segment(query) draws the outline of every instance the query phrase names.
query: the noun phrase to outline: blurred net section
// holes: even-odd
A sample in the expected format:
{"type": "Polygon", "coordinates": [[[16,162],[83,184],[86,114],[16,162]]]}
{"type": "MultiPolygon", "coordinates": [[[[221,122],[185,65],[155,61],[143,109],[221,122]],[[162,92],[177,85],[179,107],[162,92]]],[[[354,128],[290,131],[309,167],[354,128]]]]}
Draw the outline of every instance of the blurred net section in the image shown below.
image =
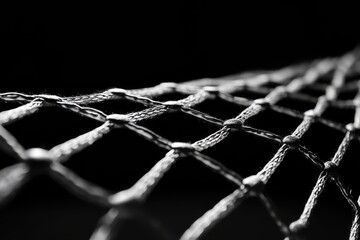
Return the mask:
{"type": "MultiPolygon", "coordinates": [[[[14,165],[5,168],[0,171],[0,202],[6,201],[36,172],[49,175],[75,195],[92,203],[108,207],[109,211],[100,221],[91,238],[93,240],[110,240],[116,235],[116,221],[125,212],[118,209],[127,209],[141,215],[140,205],[177,160],[184,157],[191,157],[238,187],[235,191],[221,200],[198,219],[183,233],[181,240],[198,239],[249,197],[256,197],[262,202],[285,239],[301,239],[306,235],[306,231],[319,198],[330,179],[335,182],[339,191],[353,209],[353,222],[348,239],[358,239],[359,231],[359,204],[351,189],[342,180],[338,168],[351,142],[360,140],[360,82],[356,77],[360,73],[359,52],[356,50],[337,58],[329,58],[292,66],[276,71],[246,73],[217,79],[204,79],[180,83],[163,83],[154,87],[132,90],[113,88],[100,93],[71,97],[63,97],[45,94],[33,95],[11,92],[0,94],[0,100],[9,103],[15,103],[21,106],[0,112],[0,148],[14,159],[14,165]],[[71,160],[72,155],[88,147],[115,128],[126,128],[169,152],[161,159],[130,188],[114,193],[83,179],[62,164],[71,160]],[[54,106],[66,109],[82,116],[99,121],[102,125],[86,133],[47,150],[42,148],[25,149],[10,132],[6,130],[6,126],[30,114],[35,114],[41,108],[54,106]],[[282,221],[273,204],[264,191],[269,180],[290,151],[297,151],[313,164],[321,173],[298,219],[289,225],[282,221]],[[206,155],[201,152],[212,147],[232,134],[243,134],[244,132],[276,143],[279,147],[276,153],[260,171],[251,176],[243,177],[217,160],[206,155]],[[177,112],[188,115],[217,126],[219,130],[204,138],[192,143],[173,142],[137,123],[143,120],[153,118],[169,112],[177,112]],[[346,134],[331,161],[326,161],[301,142],[303,136],[314,122],[346,134]],[[249,126],[246,121],[266,110],[299,119],[301,123],[290,135],[284,136],[265,130],[249,126]],[[233,118],[221,119],[195,109],[195,107],[207,100],[216,98],[246,108],[233,118]],[[107,114],[89,105],[110,100],[126,99],[143,105],[145,109],[127,114],[107,114]],[[353,123],[346,125],[324,117],[323,113],[330,107],[340,109],[354,109],[353,123]],[[285,99],[292,99],[293,102],[314,104],[315,108],[303,112],[289,106],[282,106],[278,103],[285,99]],[[160,101],[161,97],[168,94],[183,94],[185,98],[172,101],[160,101]],[[247,90],[266,97],[253,99],[240,93],[247,90]],[[346,91],[356,91],[355,97],[348,99],[337,98],[346,91]],[[317,96],[309,96],[308,91],[323,92],[317,96]]],[[[261,119],[265,124],[269,120],[261,119]]]]}

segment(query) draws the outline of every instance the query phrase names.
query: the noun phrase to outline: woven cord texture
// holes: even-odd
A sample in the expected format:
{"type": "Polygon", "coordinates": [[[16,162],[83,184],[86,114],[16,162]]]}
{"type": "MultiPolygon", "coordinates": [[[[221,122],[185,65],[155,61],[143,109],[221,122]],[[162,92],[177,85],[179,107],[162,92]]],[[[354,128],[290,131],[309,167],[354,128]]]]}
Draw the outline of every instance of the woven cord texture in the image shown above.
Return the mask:
{"type": "Polygon", "coordinates": [[[342,91],[360,89],[360,81],[347,82],[346,78],[359,72],[359,52],[355,50],[340,57],[323,59],[288,67],[278,70],[259,73],[255,72],[214,79],[203,79],[180,83],[164,83],[149,88],[129,90],[114,88],[98,93],[69,97],[63,97],[46,94],[31,95],[15,92],[0,93],[0,100],[6,103],[16,103],[20,107],[0,112],[0,148],[14,159],[14,165],[0,170],[0,202],[7,201],[31,176],[34,171],[49,175],[75,195],[94,204],[109,207],[109,211],[102,219],[91,237],[92,240],[110,240],[115,233],[115,222],[120,213],[119,208],[124,207],[133,202],[143,202],[178,159],[189,156],[237,186],[236,190],[224,198],[195,221],[190,226],[181,236],[181,240],[193,240],[201,238],[205,233],[224,218],[249,197],[259,198],[285,239],[298,239],[309,224],[311,217],[321,195],[329,180],[333,180],[344,197],[353,210],[354,218],[348,238],[352,240],[358,239],[359,231],[359,203],[349,187],[343,182],[337,170],[351,141],[359,141],[358,131],[360,127],[360,91],[353,100],[339,100],[338,96],[342,91]],[[114,193],[83,179],[64,165],[74,154],[87,148],[116,128],[125,128],[169,152],[161,159],[130,188],[114,193]],[[62,108],[88,118],[101,122],[100,126],[84,134],[53,147],[49,150],[38,148],[25,149],[11,133],[7,130],[6,126],[31,114],[36,114],[39,109],[54,106],[62,108]],[[297,151],[312,163],[321,172],[299,218],[288,226],[282,221],[271,200],[264,192],[267,183],[281,164],[289,151],[297,151]],[[277,143],[279,147],[276,153],[259,172],[243,177],[217,160],[205,155],[203,151],[214,146],[232,134],[245,133],[277,143]],[[217,126],[219,130],[193,143],[173,142],[146,128],[139,125],[140,121],[160,116],[169,112],[180,112],[217,126]],[[306,146],[301,143],[302,137],[315,122],[346,134],[331,161],[326,161],[311,150],[311,146],[306,146]],[[257,115],[265,109],[303,120],[291,134],[284,136],[247,125],[247,120],[257,115]],[[194,106],[215,98],[246,108],[233,118],[224,120],[194,109],[194,106]],[[90,104],[119,99],[125,99],[147,106],[144,110],[123,114],[106,114],[98,109],[89,106],[90,104]],[[324,118],[322,115],[329,106],[337,108],[348,108],[355,109],[354,122],[346,125],[324,118]],[[304,113],[276,104],[284,98],[291,98],[297,101],[307,101],[316,103],[315,108],[304,113]],[[331,82],[325,86],[321,85],[325,90],[325,94],[317,98],[304,95],[299,91],[307,87],[318,87],[317,80],[326,75],[331,75],[331,82]],[[264,98],[253,100],[232,94],[243,89],[266,93],[264,98]],[[185,98],[174,101],[155,101],[159,96],[176,93],[187,94],[185,98]],[[272,89],[265,86],[272,82],[278,86],[272,89]]]}

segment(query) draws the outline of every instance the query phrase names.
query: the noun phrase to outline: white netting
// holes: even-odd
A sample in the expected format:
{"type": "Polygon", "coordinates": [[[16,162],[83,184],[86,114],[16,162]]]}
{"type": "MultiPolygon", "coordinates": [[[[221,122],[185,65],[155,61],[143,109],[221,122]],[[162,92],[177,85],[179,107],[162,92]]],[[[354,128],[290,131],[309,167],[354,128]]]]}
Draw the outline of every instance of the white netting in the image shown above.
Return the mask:
{"type": "Polygon", "coordinates": [[[216,79],[204,79],[181,83],[163,83],[154,87],[132,90],[116,88],[99,93],[81,96],[65,97],[44,94],[34,95],[11,92],[0,94],[0,101],[19,103],[21,106],[0,113],[0,148],[19,162],[12,166],[2,169],[0,173],[0,201],[5,201],[30,178],[33,171],[38,171],[49,175],[76,195],[92,203],[110,207],[109,211],[103,218],[90,239],[94,240],[111,239],[115,232],[115,221],[120,213],[117,209],[130,203],[144,201],[157,184],[177,160],[185,156],[190,156],[239,187],[234,192],[224,198],[197,220],[183,233],[181,240],[198,239],[212,227],[224,218],[248,197],[256,197],[261,200],[285,238],[294,239],[301,237],[308,225],[319,198],[328,181],[332,179],[354,211],[354,218],[349,239],[357,239],[359,226],[359,204],[342,180],[337,170],[351,141],[359,141],[358,130],[360,126],[360,93],[352,100],[338,100],[338,95],[342,92],[360,88],[359,81],[346,81],[347,77],[360,73],[358,52],[354,51],[338,58],[328,58],[285,68],[277,71],[244,74],[216,79]],[[83,179],[62,164],[71,160],[72,155],[88,147],[115,128],[126,128],[164,149],[170,151],[160,160],[130,188],[112,194],[105,189],[83,179]],[[47,150],[40,148],[25,149],[6,128],[7,125],[28,115],[35,114],[40,108],[57,106],[103,123],[102,125],[86,133],[47,150]],[[282,221],[269,198],[263,191],[266,185],[289,151],[298,151],[320,169],[321,173],[298,220],[288,225],[282,221]],[[242,131],[279,144],[278,151],[259,172],[245,178],[218,161],[201,152],[212,147],[232,134],[242,134],[242,131]],[[215,125],[221,129],[208,136],[192,143],[173,142],[136,123],[159,116],[169,112],[181,112],[215,125]],[[315,122],[346,134],[331,161],[326,161],[311,150],[311,146],[306,146],[301,143],[302,137],[315,122]],[[257,115],[265,109],[296,118],[302,119],[301,124],[289,136],[283,136],[247,125],[247,120],[257,115]],[[196,105],[215,98],[246,107],[243,111],[233,118],[224,120],[194,109],[196,105]],[[110,100],[124,99],[145,105],[147,109],[127,114],[108,114],[87,105],[110,100]],[[341,109],[348,108],[355,109],[354,122],[346,125],[324,118],[323,113],[329,106],[341,109]],[[316,107],[303,113],[293,109],[280,106],[276,103],[286,98],[316,103],[316,107]],[[260,99],[252,100],[232,94],[244,89],[250,89],[256,92],[266,93],[266,97],[260,99]],[[307,96],[299,91],[306,87],[322,88],[326,93],[318,98],[307,96]],[[189,95],[184,99],[166,102],[154,100],[161,95],[179,93],[189,95]],[[318,80],[324,75],[332,76],[328,84],[317,84],[318,80]],[[276,88],[267,88],[266,84],[276,84],[276,88]]]}

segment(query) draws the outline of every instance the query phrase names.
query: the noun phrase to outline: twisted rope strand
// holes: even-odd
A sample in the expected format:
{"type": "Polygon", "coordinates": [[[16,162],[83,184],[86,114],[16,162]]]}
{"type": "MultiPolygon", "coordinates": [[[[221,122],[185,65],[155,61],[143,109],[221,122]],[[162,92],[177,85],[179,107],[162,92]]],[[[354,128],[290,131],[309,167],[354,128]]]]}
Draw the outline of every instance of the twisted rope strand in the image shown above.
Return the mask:
{"type": "Polygon", "coordinates": [[[175,162],[184,157],[189,156],[237,186],[236,190],[224,198],[191,225],[182,235],[181,240],[195,240],[200,238],[220,221],[233,211],[248,197],[258,197],[284,236],[288,238],[297,237],[308,224],[315,206],[328,180],[333,179],[344,197],[355,212],[355,217],[351,228],[350,240],[358,239],[359,225],[359,205],[337,171],[337,167],[343,158],[351,141],[360,139],[356,132],[360,127],[360,93],[352,100],[337,100],[339,93],[359,89],[358,81],[345,82],[346,76],[357,74],[359,69],[354,67],[359,59],[358,52],[351,52],[339,58],[330,58],[284,68],[276,71],[247,73],[216,79],[203,79],[181,83],[163,83],[153,87],[129,90],[115,88],[92,94],[69,97],[63,97],[45,94],[31,95],[16,92],[0,93],[0,101],[19,103],[20,107],[0,112],[0,148],[19,162],[0,171],[0,203],[6,201],[31,178],[31,173],[43,173],[48,174],[70,191],[87,201],[111,208],[91,238],[93,240],[109,240],[113,237],[119,212],[117,209],[132,201],[143,202],[175,162]],[[116,193],[111,193],[99,186],[84,180],[62,164],[75,154],[89,147],[115,128],[126,128],[161,148],[168,150],[167,154],[161,159],[130,188],[116,193]],[[38,112],[42,107],[60,107],[85,117],[103,123],[99,127],[47,150],[43,149],[25,149],[3,126],[38,112]],[[264,194],[265,186],[290,150],[298,151],[320,169],[321,173],[299,219],[289,226],[281,220],[270,198],[264,194]],[[210,148],[222,141],[235,131],[266,139],[279,144],[279,149],[272,159],[257,174],[244,178],[218,161],[202,153],[203,150],[210,148]],[[193,143],[172,142],[149,129],[139,126],[138,122],[176,111],[189,115],[218,127],[217,131],[193,143]],[[320,159],[310,148],[301,144],[300,140],[315,121],[344,133],[345,137],[331,161],[320,159]],[[283,136],[247,125],[248,120],[266,109],[303,120],[291,135],[283,136]],[[241,113],[231,119],[223,120],[195,109],[198,104],[215,98],[246,107],[241,113]],[[87,105],[117,99],[122,99],[142,104],[146,109],[128,114],[108,114],[87,105]],[[346,126],[320,116],[330,106],[337,108],[355,108],[354,122],[346,126]],[[278,102],[286,98],[315,103],[315,108],[304,113],[292,109],[279,106],[278,102]],[[266,96],[264,98],[253,100],[239,96],[234,96],[235,93],[249,90],[266,96]],[[186,94],[185,98],[175,101],[162,102],[155,99],[164,95],[176,93],[186,94]],[[326,93],[322,97],[316,98],[300,92],[305,87],[326,93]],[[329,75],[333,71],[331,85],[321,83],[315,84],[322,76],[329,75]],[[275,88],[266,87],[267,83],[277,85],[275,88]]]}

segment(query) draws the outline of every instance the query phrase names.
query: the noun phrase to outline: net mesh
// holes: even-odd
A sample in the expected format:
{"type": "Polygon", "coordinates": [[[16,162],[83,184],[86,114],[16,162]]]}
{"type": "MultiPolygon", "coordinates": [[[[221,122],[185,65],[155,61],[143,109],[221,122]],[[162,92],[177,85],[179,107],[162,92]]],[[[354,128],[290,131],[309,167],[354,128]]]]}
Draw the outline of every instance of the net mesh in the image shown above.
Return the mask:
{"type": "Polygon", "coordinates": [[[360,71],[359,52],[355,50],[340,57],[328,58],[287,67],[279,70],[264,72],[252,72],[216,79],[203,79],[181,83],[165,83],[149,88],[130,90],[114,88],[99,93],[70,97],[63,97],[45,94],[32,95],[15,92],[0,93],[0,101],[19,104],[16,108],[0,112],[0,148],[14,159],[14,165],[5,168],[0,171],[0,202],[6,201],[30,178],[35,171],[49,175],[74,194],[89,202],[108,207],[109,211],[100,221],[90,239],[95,240],[112,239],[116,232],[116,223],[121,207],[138,209],[138,205],[132,203],[143,202],[178,159],[189,156],[237,186],[236,190],[224,198],[195,221],[190,226],[181,236],[182,240],[199,239],[212,227],[228,215],[247,198],[254,197],[260,199],[285,239],[299,239],[303,237],[319,198],[330,179],[335,182],[342,195],[353,209],[353,221],[348,239],[358,239],[359,229],[359,203],[349,187],[342,180],[338,169],[351,141],[359,141],[360,117],[360,91],[353,99],[345,100],[338,99],[339,94],[360,89],[360,83],[356,78],[360,71]],[[116,128],[125,128],[169,152],[161,159],[130,188],[114,193],[83,179],[63,164],[75,154],[87,148],[116,128]],[[41,108],[54,106],[63,108],[85,117],[99,121],[102,125],[90,131],[47,150],[42,148],[25,149],[6,127],[10,124],[28,115],[35,114],[41,108]],[[303,209],[302,213],[297,220],[288,225],[282,220],[272,202],[263,190],[290,150],[299,152],[321,172],[303,209]],[[225,139],[231,134],[245,133],[277,143],[279,147],[275,154],[260,171],[251,176],[243,177],[217,160],[202,153],[225,139]],[[171,112],[180,112],[217,126],[219,130],[202,139],[192,143],[182,142],[174,142],[138,124],[141,121],[159,116],[171,112]],[[303,136],[314,122],[346,134],[331,160],[327,161],[301,142],[303,136]],[[249,126],[246,121],[265,110],[270,110],[285,116],[301,119],[301,122],[290,135],[284,136],[265,130],[249,126]],[[195,109],[197,105],[214,98],[245,107],[238,115],[228,119],[221,119],[195,109]],[[145,105],[146,109],[126,114],[107,114],[89,105],[110,100],[124,99],[145,105]],[[323,114],[329,106],[340,109],[355,109],[353,121],[347,125],[325,118],[323,114]],[[281,106],[277,103],[286,98],[299,102],[314,102],[315,107],[304,112],[281,106]],[[266,94],[264,98],[253,100],[233,94],[246,90],[266,94]],[[186,94],[185,98],[172,101],[163,101],[155,100],[164,95],[177,93],[186,94]],[[322,90],[326,93],[318,97],[312,97],[301,92],[304,88],[322,90]],[[318,82],[326,75],[327,82],[318,82]]]}

